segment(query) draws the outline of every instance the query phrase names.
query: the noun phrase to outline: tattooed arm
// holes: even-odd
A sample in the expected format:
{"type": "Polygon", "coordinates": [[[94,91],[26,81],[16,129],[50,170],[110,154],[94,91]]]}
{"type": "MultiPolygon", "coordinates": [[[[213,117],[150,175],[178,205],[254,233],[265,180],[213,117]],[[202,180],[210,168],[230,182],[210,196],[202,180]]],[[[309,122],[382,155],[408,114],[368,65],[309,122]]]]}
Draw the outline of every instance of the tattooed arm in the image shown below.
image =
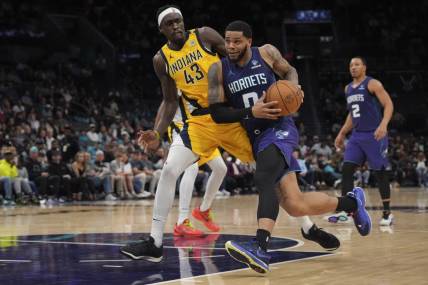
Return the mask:
{"type": "Polygon", "coordinates": [[[288,63],[288,61],[284,59],[278,49],[272,45],[266,44],[259,48],[262,57],[265,61],[280,78],[288,80],[298,85],[298,75],[296,69],[288,63]]]}

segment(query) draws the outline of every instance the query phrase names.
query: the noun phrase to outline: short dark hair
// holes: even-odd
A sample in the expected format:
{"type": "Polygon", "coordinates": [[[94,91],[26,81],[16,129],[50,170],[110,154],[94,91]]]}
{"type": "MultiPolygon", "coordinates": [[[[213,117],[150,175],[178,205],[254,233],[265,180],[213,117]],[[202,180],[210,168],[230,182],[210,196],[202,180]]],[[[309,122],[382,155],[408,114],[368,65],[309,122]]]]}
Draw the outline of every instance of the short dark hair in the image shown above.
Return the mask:
{"type": "Polygon", "coordinates": [[[235,31],[242,32],[244,36],[248,38],[252,38],[252,29],[250,25],[248,23],[241,20],[236,20],[238,21],[234,21],[228,24],[225,30],[226,31],[235,31]]]}
{"type": "Polygon", "coordinates": [[[367,62],[365,58],[361,56],[353,56],[351,60],[355,58],[360,59],[365,66],[367,66],[367,62]]]}
{"type": "Polygon", "coordinates": [[[180,6],[174,5],[168,4],[170,5],[165,5],[159,8],[158,9],[156,13],[156,19],[155,19],[157,23],[157,21],[160,13],[161,13],[165,10],[169,8],[175,8],[181,10],[179,7],[180,6]]]}

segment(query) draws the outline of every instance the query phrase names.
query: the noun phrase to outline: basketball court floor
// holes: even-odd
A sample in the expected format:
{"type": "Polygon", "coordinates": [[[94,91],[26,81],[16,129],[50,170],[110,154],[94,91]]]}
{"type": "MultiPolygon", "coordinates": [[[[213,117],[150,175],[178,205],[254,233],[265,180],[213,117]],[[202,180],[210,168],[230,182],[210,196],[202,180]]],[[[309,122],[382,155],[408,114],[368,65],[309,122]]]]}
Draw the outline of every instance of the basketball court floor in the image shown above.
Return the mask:
{"type": "MultiPolygon", "coordinates": [[[[266,275],[261,275],[232,260],[224,249],[224,244],[228,239],[247,240],[255,233],[257,196],[238,196],[216,199],[214,206],[216,219],[222,227],[221,232],[196,239],[175,238],[170,233],[165,238],[165,260],[157,264],[140,261],[131,261],[117,251],[121,245],[138,239],[150,230],[153,201],[132,201],[85,203],[42,208],[38,206],[0,208],[0,284],[26,285],[31,284],[184,284],[213,284],[218,285],[241,284],[249,285],[262,284],[371,284],[375,285],[400,284],[428,284],[428,190],[416,188],[393,189],[393,210],[396,223],[391,227],[378,227],[381,214],[379,194],[376,189],[368,189],[368,204],[373,222],[372,233],[367,237],[360,237],[352,222],[343,224],[330,224],[321,216],[313,217],[317,225],[338,236],[342,245],[337,251],[327,252],[317,245],[303,239],[296,221],[282,210],[271,242],[272,254],[271,272],[266,275]]],[[[171,233],[177,217],[177,202],[176,200],[165,231],[171,233]]],[[[201,201],[197,198],[192,201],[192,207],[201,201]]],[[[195,221],[194,225],[202,229],[202,225],[195,221]]]]}

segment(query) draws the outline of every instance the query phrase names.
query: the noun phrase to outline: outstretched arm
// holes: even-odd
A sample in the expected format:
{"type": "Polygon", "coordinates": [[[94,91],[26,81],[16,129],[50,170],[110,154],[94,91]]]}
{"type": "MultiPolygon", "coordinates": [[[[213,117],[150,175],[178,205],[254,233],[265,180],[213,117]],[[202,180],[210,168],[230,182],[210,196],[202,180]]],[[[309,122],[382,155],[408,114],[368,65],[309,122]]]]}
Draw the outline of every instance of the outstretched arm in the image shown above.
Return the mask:
{"type": "Polygon", "coordinates": [[[289,64],[287,60],[283,58],[281,54],[277,48],[270,44],[266,44],[259,48],[262,57],[265,61],[280,78],[288,80],[298,85],[299,84],[298,80],[298,76],[297,72],[295,68],[289,64]]]}

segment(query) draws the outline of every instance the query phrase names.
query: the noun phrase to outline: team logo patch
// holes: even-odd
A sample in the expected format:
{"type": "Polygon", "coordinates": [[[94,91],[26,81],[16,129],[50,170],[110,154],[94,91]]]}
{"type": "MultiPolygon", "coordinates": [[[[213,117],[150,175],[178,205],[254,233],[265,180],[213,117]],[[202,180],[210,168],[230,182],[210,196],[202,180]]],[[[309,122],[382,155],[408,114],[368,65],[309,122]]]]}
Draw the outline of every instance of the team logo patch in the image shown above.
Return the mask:
{"type": "Polygon", "coordinates": [[[254,58],[251,62],[252,66],[251,69],[255,69],[256,68],[261,67],[261,66],[257,60],[255,59],[254,58]]]}
{"type": "Polygon", "coordinates": [[[382,154],[382,157],[386,158],[388,154],[388,149],[384,149],[386,150],[383,150],[381,156],[382,154]]]}
{"type": "Polygon", "coordinates": [[[279,130],[275,132],[275,136],[279,139],[284,139],[288,137],[289,133],[288,131],[280,130],[279,130]]]}
{"type": "Polygon", "coordinates": [[[190,46],[192,47],[196,45],[196,42],[193,40],[192,39],[189,43],[190,46]]]}

